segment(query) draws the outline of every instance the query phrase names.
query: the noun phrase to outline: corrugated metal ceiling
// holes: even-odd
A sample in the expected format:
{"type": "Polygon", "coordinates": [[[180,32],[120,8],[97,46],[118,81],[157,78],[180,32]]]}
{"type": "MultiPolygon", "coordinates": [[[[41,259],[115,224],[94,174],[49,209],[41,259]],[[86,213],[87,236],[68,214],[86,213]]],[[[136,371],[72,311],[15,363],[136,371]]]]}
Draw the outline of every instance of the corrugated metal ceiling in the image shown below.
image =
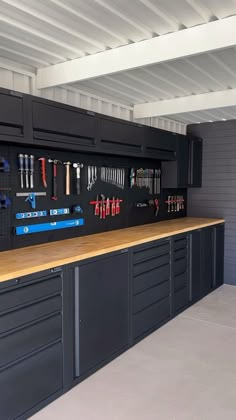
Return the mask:
{"type": "MultiPolygon", "coordinates": [[[[43,67],[135,42],[183,29],[236,14],[236,0],[230,0],[85,0],[12,0],[0,0],[0,57],[4,60],[32,69],[43,67]]],[[[236,48],[232,48],[208,54],[204,54],[186,59],[181,59],[170,62],[99,78],[75,84],[76,87],[128,105],[221,90],[236,87],[236,48]]],[[[236,106],[222,109],[174,115],[174,119],[184,122],[197,122],[236,117],[236,106]]]]}

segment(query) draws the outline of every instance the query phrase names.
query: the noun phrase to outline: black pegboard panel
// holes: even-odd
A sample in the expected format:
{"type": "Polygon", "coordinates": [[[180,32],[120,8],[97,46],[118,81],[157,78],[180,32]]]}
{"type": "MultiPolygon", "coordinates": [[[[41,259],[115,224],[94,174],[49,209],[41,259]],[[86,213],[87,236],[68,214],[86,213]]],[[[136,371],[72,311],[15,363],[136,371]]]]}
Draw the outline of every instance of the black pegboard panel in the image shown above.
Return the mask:
{"type": "Polygon", "coordinates": [[[5,210],[1,225],[1,230],[4,240],[0,241],[0,250],[12,248],[24,247],[42,243],[54,241],[133,226],[182,216],[178,214],[167,214],[166,207],[163,202],[167,192],[158,196],[160,203],[160,211],[156,217],[154,207],[138,208],[134,205],[138,202],[143,202],[157,197],[149,194],[147,188],[129,188],[129,171],[130,167],[157,169],[161,168],[161,162],[147,159],[133,159],[122,157],[90,154],[48,149],[38,147],[14,145],[8,147],[3,144],[0,148],[0,155],[7,155],[11,164],[11,174],[3,174],[2,181],[11,189],[10,194],[12,201],[11,210],[5,210]],[[36,211],[63,208],[71,208],[79,203],[83,210],[83,215],[70,214],[62,216],[48,216],[40,218],[16,220],[16,213],[33,211],[29,203],[25,201],[25,197],[16,197],[16,192],[28,192],[32,191],[20,188],[20,175],[18,169],[18,161],[17,156],[21,153],[35,156],[34,192],[46,192],[46,197],[36,197],[36,211]],[[51,200],[52,192],[52,164],[47,163],[46,169],[47,175],[47,188],[45,189],[42,184],[39,157],[55,159],[62,161],[79,162],[83,163],[84,167],[81,171],[81,195],[76,195],[76,183],[75,170],[71,170],[72,175],[71,190],[71,196],[65,196],[65,176],[66,170],[64,165],[58,165],[58,201],[51,200]],[[125,169],[125,188],[121,189],[113,185],[100,181],[100,172],[98,168],[98,179],[91,191],[87,190],[87,165],[96,165],[99,169],[102,165],[125,169]],[[16,236],[15,231],[16,226],[29,225],[79,218],[85,218],[85,226],[40,233],[16,236]],[[94,215],[94,206],[88,204],[101,194],[111,199],[114,196],[124,201],[120,205],[121,210],[120,214],[114,217],[110,216],[103,220],[94,215]]]}

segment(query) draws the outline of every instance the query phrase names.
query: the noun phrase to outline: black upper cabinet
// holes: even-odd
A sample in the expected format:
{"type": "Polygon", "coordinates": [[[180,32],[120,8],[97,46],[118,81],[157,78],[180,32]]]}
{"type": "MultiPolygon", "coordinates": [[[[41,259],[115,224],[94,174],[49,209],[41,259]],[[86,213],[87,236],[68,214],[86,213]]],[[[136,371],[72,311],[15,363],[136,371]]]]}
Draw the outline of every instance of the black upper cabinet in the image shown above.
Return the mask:
{"type": "Polygon", "coordinates": [[[144,151],[145,157],[153,158],[161,160],[175,160],[176,144],[176,135],[170,132],[169,132],[155,128],[149,127],[145,127],[145,134],[144,151]]]}
{"type": "Polygon", "coordinates": [[[143,146],[145,138],[145,131],[143,126],[136,125],[136,124],[105,116],[101,116],[99,119],[99,131],[100,143],[99,147],[101,152],[106,153],[110,153],[119,155],[134,156],[138,156],[143,157],[143,146]]]}
{"type": "Polygon", "coordinates": [[[0,89],[0,140],[5,141],[19,142],[26,143],[32,142],[29,137],[27,130],[28,126],[27,121],[28,116],[29,118],[28,105],[28,96],[12,91],[4,89],[0,89]]]}
{"type": "Polygon", "coordinates": [[[176,160],[172,162],[163,162],[162,167],[162,188],[187,188],[188,184],[189,152],[189,141],[187,137],[183,135],[176,135],[176,160]]]}
{"type": "Polygon", "coordinates": [[[201,187],[202,185],[202,140],[200,139],[194,138],[190,138],[189,141],[189,173],[188,186],[191,187],[201,187]]]}
{"type": "Polygon", "coordinates": [[[33,136],[37,143],[41,145],[52,146],[74,150],[91,151],[95,151],[96,141],[96,116],[94,113],[55,102],[33,97],[32,98],[31,106],[32,108],[32,122],[33,136]]]}

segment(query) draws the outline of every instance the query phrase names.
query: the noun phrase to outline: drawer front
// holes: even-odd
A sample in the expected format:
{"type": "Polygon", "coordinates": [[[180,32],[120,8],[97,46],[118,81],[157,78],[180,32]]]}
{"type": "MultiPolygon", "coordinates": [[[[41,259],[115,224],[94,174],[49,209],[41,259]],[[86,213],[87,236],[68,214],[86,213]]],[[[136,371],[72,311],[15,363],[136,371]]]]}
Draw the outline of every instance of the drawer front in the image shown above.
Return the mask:
{"type": "Polygon", "coordinates": [[[188,275],[187,271],[176,276],[174,276],[174,291],[176,291],[185,287],[187,287],[188,277],[188,275]]]}
{"type": "Polygon", "coordinates": [[[133,301],[133,313],[135,313],[141,310],[162,299],[170,295],[170,282],[169,280],[164,282],[134,296],[133,301]]]}
{"type": "Polygon", "coordinates": [[[135,276],[150,270],[152,270],[156,268],[164,265],[169,264],[170,256],[169,254],[167,254],[154,258],[152,258],[148,260],[135,264],[133,268],[133,275],[135,276]]]}
{"type": "Polygon", "coordinates": [[[174,239],[173,244],[173,245],[174,250],[183,249],[181,248],[186,248],[187,246],[187,238],[185,237],[181,237],[183,238],[174,239]]]}
{"type": "Polygon", "coordinates": [[[181,248],[183,249],[179,249],[175,251],[174,252],[174,260],[177,260],[182,258],[187,257],[187,248],[181,248]]]}
{"type": "Polygon", "coordinates": [[[62,325],[61,314],[57,314],[57,315],[43,320],[13,332],[6,334],[0,337],[0,367],[1,367],[40,348],[41,347],[49,344],[61,338],[62,336],[62,325]]]}
{"type": "Polygon", "coordinates": [[[170,298],[168,297],[161,301],[156,303],[152,305],[140,312],[139,312],[133,316],[133,331],[134,339],[146,332],[150,329],[164,321],[167,320],[170,315],[170,298]]]}
{"type": "Polygon", "coordinates": [[[186,307],[188,307],[187,306],[189,302],[188,290],[187,287],[184,288],[174,293],[174,311],[175,313],[186,307]]]}
{"type": "Polygon", "coordinates": [[[63,368],[62,347],[61,343],[58,343],[21,361],[5,369],[0,371],[0,396],[1,418],[3,420],[12,420],[21,415],[63,387],[63,368]]]}
{"type": "Polygon", "coordinates": [[[175,261],[174,263],[173,272],[174,270],[174,275],[177,275],[182,273],[186,271],[187,271],[187,257],[186,257],[175,261]]]}
{"type": "Polygon", "coordinates": [[[169,253],[170,249],[170,245],[169,242],[165,241],[167,242],[148,247],[144,247],[140,249],[134,251],[133,258],[134,265],[135,264],[141,262],[141,261],[165,254],[169,253]]]}
{"type": "Polygon", "coordinates": [[[26,307],[9,313],[0,317],[0,334],[28,323],[47,315],[52,313],[61,311],[62,307],[61,296],[57,296],[40,302],[36,304],[30,305],[26,307]]]}
{"type": "Polygon", "coordinates": [[[136,294],[146,289],[156,285],[170,278],[170,266],[171,265],[167,264],[166,265],[159,267],[134,277],[133,282],[133,290],[134,294],[136,294]]]}
{"type": "Polygon", "coordinates": [[[47,279],[43,279],[38,282],[28,285],[27,283],[12,290],[9,290],[0,294],[0,311],[5,311],[9,309],[14,308],[19,305],[23,305],[28,303],[33,300],[42,298],[47,296],[61,291],[62,287],[62,282],[61,277],[57,275],[57,276],[47,279]]]}

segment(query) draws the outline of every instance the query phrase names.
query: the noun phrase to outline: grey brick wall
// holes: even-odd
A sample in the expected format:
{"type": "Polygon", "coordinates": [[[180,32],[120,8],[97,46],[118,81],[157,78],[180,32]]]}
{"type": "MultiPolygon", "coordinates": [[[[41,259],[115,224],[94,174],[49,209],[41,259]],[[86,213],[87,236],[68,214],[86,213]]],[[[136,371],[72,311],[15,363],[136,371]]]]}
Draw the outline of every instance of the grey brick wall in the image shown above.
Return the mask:
{"type": "Polygon", "coordinates": [[[225,283],[236,285],[236,121],[231,121],[210,123],[196,124],[188,126],[188,133],[203,138],[203,165],[202,188],[189,189],[188,194],[188,216],[211,217],[225,217],[225,283]]]}

